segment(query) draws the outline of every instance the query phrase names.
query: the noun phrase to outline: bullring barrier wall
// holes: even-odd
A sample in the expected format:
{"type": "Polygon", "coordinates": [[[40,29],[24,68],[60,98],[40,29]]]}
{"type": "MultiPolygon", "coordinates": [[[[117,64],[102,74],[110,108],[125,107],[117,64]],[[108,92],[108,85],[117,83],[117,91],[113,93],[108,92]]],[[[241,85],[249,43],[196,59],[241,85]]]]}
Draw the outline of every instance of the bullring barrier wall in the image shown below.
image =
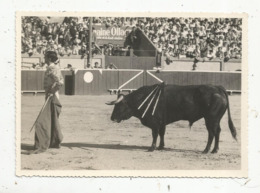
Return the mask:
{"type": "MultiPolygon", "coordinates": [[[[45,70],[22,70],[21,73],[21,89],[22,93],[25,92],[30,92],[35,93],[40,92],[44,92],[44,74],[45,70]]],[[[61,70],[62,75],[63,75],[65,86],[63,86],[60,90],[60,94],[73,94],[74,86],[74,72],[73,72],[69,70],[61,70]],[[67,88],[66,92],[65,89],[65,88],[67,88]]]]}
{"type": "MultiPolygon", "coordinates": [[[[149,85],[159,83],[160,81],[164,81],[168,84],[185,85],[208,84],[224,86],[227,90],[236,91],[241,91],[241,72],[216,72],[194,71],[168,71],[142,70],[106,70],[102,69],[98,70],[85,69],[83,70],[76,70],[75,72],[67,70],[62,70],[62,72],[65,82],[64,86],[60,89],[60,94],[75,95],[96,95],[109,94],[108,90],[129,90],[136,89],[144,85],[149,85]]],[[[21,70],[21,86],[22,92],[43,92],[43,86],[44,70],[21,70]]]]}
{"type": "MultiPolygon", "coordinates": [[[[241,91],[241,72],[216,72],[194,71],[164,71],[162,72],[150,71],[148,72],[152,74],[161,80],[168,84],[185,85],[197,85],[204,84],[221,85],[227,89],[227,90],[236,91],[241,91]]],[[[152,76],[147,75],[146,81],[147,85],[151,85],[159,82],[158,81],[152,76]]]]}

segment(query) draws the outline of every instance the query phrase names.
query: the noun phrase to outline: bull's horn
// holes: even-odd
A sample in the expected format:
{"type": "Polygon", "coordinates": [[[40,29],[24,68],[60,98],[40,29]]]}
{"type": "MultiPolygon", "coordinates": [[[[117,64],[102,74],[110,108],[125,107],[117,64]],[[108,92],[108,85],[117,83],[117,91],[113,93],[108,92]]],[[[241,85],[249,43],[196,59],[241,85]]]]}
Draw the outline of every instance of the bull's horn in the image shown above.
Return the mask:
{"type": "Polygon", "coordinates": [[[124,99],[124,95],[121,94],[117,100],[116,99],[115,104],[119,103],[120,102],[124,99]]]}
{"type": "Polygon", "coordinates": [[[107,102],[104,104],[110,105],[114,105],[114,102],[116,101],[110,101],[112,102],[107,102]]]}
{"type": "Polygon", "coordinates": [[[115,101],[108,102],[105,104],[110,105],[114,105],[120,102],[124,99],[124,95],[120,95],[118,99],[115,101]]]}

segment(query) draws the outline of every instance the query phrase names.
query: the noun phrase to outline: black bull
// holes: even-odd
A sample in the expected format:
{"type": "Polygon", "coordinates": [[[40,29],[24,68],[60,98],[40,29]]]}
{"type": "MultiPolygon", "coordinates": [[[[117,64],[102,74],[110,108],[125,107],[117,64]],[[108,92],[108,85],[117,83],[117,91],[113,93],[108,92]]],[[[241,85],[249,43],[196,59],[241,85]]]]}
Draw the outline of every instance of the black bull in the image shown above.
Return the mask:
{"type": "Polygon", "coordinates": [[[220,121],[227,108],[228,112],[228,122],[231,133],[234,139],[236,139],[236,130],[231,119],[228,96],[226,90],[221,86],[203,85],[181,86],[159,84],[161,85],[144,86],[133,92],[127,95],[119,95],[117,100],[107,103],[109,105],[115,105],[111,118],[112,121],[120,122],[122,120],[126,120],[133,116],[139,118],[142,124],[152,129],[153,142],[148,151],[153,151],[156,147],[156,142],[159,134],[160,138],[160,144],[158,149],[164,149],[164,137],[166,125],[181,120],[189,120],[190,126],[199,119],[204,118],[208,133],[208,141],[205,150],[202,152],[207,154],[210,149],[213,140],[215,137],[215,146],[211,153],[217,153],[219,146],[219,137],[221,129],[220,126],[220,121]],[[140,107],[143,102],[145,104],[140,108],[140,107]],[[159,95],[159,89],[161,95],[159,95]],[[156,90],[156,92],[151,92],[156,90]]]}

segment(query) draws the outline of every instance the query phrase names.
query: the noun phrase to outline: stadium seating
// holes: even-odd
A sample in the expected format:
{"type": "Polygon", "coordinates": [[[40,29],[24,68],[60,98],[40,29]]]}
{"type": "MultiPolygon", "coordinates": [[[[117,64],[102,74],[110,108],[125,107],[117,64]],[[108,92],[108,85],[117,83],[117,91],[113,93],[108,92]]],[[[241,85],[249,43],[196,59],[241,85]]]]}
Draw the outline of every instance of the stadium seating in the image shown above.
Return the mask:
{"type": "MultiPolygon", "coordinates": [[[[242,55],[241,45],[242,37],[242,19],[226,18],[145,18],[97,17],[93,19],[93,25],[104,25],[108,27],[114,26],[117,27],[136,26],[144,32],[151,41],[166,58],[169,64],[174,57],[182,58],[204,58],[208,59],[219,58],[227,61],[230,59],[241,59],[242,55]]],[[[22,17],[22,53],[26,53],[30,56],[37,54],[42,54],[47,50],[51,50],[55,51],[61,56],[79,55],[85,57],[89,52],[87,48],[89,19],[88,17],[66,17],[59,20],[54,20],[50,17],[45,18],[37,17],[22,17]]],[[[93,44],[92,54],[96,55],[100,54],[111,55],[126,55],[125,48],[114,45],[99,45],[93,44]]]]}

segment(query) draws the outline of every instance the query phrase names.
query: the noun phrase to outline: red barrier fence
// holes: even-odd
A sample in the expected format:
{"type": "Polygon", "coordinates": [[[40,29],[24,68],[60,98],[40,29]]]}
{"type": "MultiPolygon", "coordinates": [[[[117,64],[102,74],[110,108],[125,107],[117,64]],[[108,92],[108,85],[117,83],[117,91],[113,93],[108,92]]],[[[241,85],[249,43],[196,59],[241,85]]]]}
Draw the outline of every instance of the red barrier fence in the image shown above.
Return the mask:
{"type": "MultiPolygon", "coordinates": [[[[108,90],[131,90],[136,89],[144,85],[149,85],[158,83],[162,80],[168,84],[185,85],[208,84],[224,86],[227,90],[236,91],[241,91],[241,72],[213,72],[193,71],[195,72],[187,71],[163,71],[157,72],[153,70],[106,70],[102,69],[100,70],[78,70],[74,72],[67,70],[61,70],[64,77],[64,85],[60,91],[61,94],[74,95],[94,95],[109,94],[108,90]]],[[[21,83],[22,92],[43,92],[43,86],[44,70],[22,70],[21,83]]]]}

